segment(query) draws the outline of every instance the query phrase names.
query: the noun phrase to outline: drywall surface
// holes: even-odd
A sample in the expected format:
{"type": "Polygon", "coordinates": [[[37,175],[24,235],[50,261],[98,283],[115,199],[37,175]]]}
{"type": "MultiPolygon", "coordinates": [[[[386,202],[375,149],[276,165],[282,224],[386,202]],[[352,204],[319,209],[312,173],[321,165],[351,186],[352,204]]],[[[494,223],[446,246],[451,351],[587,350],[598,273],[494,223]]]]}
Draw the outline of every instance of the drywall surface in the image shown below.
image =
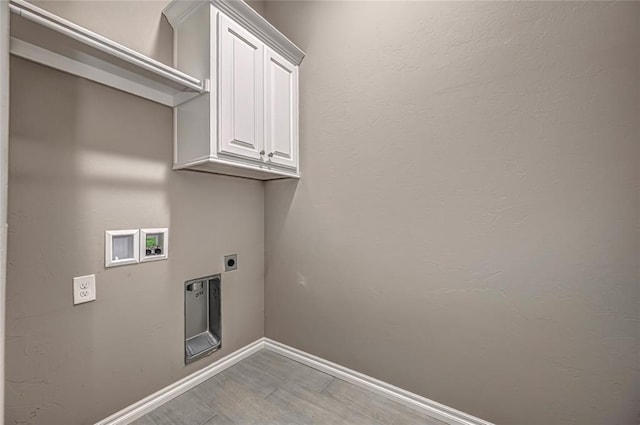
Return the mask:
{"type": "Polygon", "coordinates": [[[300,69],[301,180],[266,183],[266,335],[498,424],[616,424],[631,425],[639,423],[639,278],[638,271],[640,64],[640,3],[458,2],[266,2],[266,17],[308,53],[300,69]]]}
{"type": "Polygon", "coordinates": [[[249,0],[245,2],[250,5],[256,12],[262,16],[265,16],[265,11],[266,1],[268,0],[249,0]]]}
{"type": "MultiPolygon", "coordinates": [[[[263,336],[264,328],[263,278],[264,274],[263,186],[261,182],[209,174],[171,171],[172,151],[172,109],[13,57],[11,64],[11,97],[9,255],[7,306],[6,424],[57,425],[91,424],[263,336]],[[185,368],[183,361],[183,281],[223,271],[223,254],[239,253],[239,270],[223,274],[222,350],[185,368]],[[104,269],[104,230],[165,226],[170,228],[169,260],[104,269]],[[72,277],[96,273],[97,301],[73,307],[72,303],[72,277]]],[[[161,14],[164,2],[43,2],[39,5],[168,63],[171,56],[171,30],[161,14]]]]}
{"type": "MultiPolygon", "coordinates": [[[[0,0],[0,343],[0,400],[4,400],[5,378],[4,368],[5,362],[5,336],[6,282],[7,248],[8,184],[8,140],[9,134],[8,130],[9,120],[9,41],[10,37],[9,30],[9,10],[7,1],[0,0]]],[[[3,401],[0,405],[0,418],[4,418],[4,404],[3,401]]]]}

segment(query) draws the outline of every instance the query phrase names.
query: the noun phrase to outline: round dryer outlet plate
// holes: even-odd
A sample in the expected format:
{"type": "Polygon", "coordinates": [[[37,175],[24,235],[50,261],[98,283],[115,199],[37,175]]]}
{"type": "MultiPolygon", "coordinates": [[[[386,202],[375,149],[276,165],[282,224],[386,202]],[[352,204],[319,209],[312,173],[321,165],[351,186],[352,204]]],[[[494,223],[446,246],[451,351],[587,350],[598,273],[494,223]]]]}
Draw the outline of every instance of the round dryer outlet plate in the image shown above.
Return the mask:
{"type": "Polygon", "coordinates": [[[237,258],[237,254],[232,254],[224,257],[224,260],[225,272],[236,270],[238,267],[237,258]]]}

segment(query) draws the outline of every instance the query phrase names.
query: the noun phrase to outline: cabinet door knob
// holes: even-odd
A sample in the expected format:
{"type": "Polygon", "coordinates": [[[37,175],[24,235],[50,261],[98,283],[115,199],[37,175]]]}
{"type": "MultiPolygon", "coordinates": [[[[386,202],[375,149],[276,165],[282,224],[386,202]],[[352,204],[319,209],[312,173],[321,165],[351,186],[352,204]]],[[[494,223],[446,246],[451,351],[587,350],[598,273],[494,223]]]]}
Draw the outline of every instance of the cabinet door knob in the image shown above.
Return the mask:
{"type": "Polygon", "coordinates": [[[270,152],[268,155],[268,157],[273,157],[274,154],[272,153],[274,152],[270,152]]]}
{"type": "Polygon", "coordinates": [[[265,151],[263,150],[262,150],[258,153],[262,156],[265,155],[265,151]]]}

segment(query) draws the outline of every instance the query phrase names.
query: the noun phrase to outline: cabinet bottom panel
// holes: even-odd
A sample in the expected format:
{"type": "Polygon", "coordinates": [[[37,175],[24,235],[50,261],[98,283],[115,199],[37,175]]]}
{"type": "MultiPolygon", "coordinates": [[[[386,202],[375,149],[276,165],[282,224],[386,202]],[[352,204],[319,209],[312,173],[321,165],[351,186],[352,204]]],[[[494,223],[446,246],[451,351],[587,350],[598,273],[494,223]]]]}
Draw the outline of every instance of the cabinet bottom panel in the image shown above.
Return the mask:
{"type": "Polygon", "coordinates": [[[270,180],[292,178],[297,179],[301,176],[297,173],[264,168],[254,167],[242,164],[238,164],[229,162],[215,158],[206,158],[201,160],[180,164],[174,164],[173,170],[187,170],[212,173],[233,176],[258,180],[270,180]]]}

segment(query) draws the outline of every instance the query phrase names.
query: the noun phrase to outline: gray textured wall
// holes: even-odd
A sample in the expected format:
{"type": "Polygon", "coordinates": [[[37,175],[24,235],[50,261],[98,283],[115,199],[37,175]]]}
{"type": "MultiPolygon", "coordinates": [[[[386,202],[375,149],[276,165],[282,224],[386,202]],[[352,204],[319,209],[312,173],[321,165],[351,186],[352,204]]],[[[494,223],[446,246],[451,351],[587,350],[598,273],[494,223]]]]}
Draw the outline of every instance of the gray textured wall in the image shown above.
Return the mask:
{"type": "MultiPolygon", "coordinates": [[[[9,258],[7,306],[7,405],[6,424],[61,425],[91,424],[264,335],[263,277],[264,273],[263,186],[260,182],[198,173],[172,172],[172,109],[19,59],[11,58],[11,94],[9,258]],[[238,252],[240,270],[223,275],[223,350],[186,368],[183,363],[183,281],[223,271],[222,255],[238,252]],[[105,269],[104,264],[104,230],[164,226],[170,227],[170,260],[105,269]],[[72,277],[92,273],[97,275],[97,302],[72,306],[72,277]]],[[[171,61],[171,29],[160,13],[166,2],[43,2],[39,5],[165,62],[171,61]]]]}
{"type": "MultiPolygon", "coordinates": [[[[9,63],[10,59],[9,48],[10,39],[9,28],[9,10],[3,3],[0,12],[0,193],[0,309],[0,400],[4,400],[5,388],[4,370],[5,358],[5,328],[4,323],[6,304],[6,277],[7,251],[6,247],[7,237],[7,218],[8,214],[7,207],[8,172],[9,104],[9,63]]],[[[4,403],[0,403],[0,418],[4,418],[4,403]]]]}
{"type": "Polygon", "coordinates": [[[267,2],[266,17],[308,53],[300,72],[301,180],[266,183],[266,335],[456,408],[502,424],[638,424],[639,292],[638,277],[640,38],[640,3],[414,2],[267,2]]]}

